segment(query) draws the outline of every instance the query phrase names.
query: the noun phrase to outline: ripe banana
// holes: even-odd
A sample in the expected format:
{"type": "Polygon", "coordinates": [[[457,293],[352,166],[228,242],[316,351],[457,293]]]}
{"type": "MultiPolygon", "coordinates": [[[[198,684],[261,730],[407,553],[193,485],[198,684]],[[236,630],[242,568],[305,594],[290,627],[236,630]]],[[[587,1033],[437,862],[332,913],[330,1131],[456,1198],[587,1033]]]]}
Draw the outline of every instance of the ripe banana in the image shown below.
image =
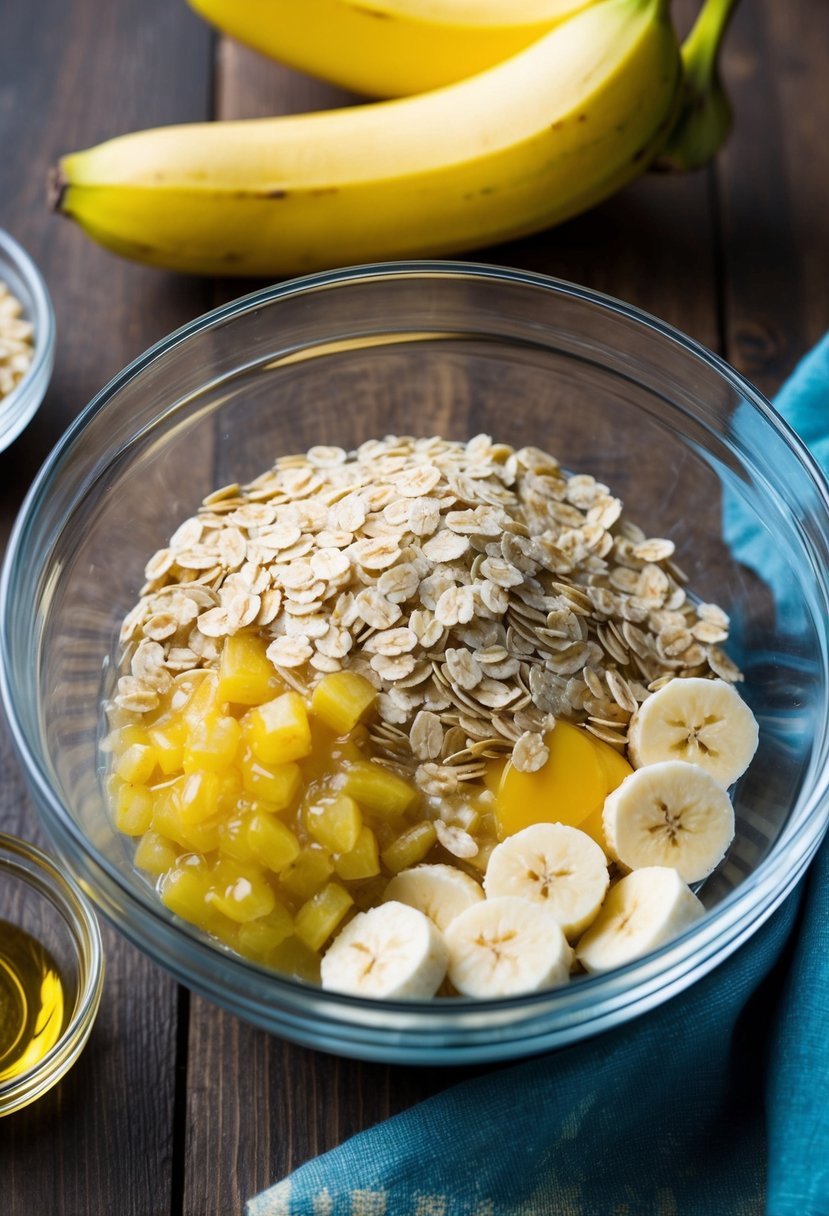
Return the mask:
{"type": "Polygon", "coordinates": [[[423,864],[401,872],[390,880],[384,892],[384,901],[393,900],[417,909],[429,917],[440,931],[444,931],[456,916],[484,898],[483,889],[470,875],[450,864],[423,864]]]}
{"type": "Polygon", "coordinates": [[[404,904],[392,901],[378,905],[355,916],[332,942],[321,961],[321,984],[324,989],[376,998],[399,999],[432,998],[446,975],[448,956],[446,944],[433,922],[421,912],[404,904]]]}
{"type": "Polygon", "coordinates": [[[576,944],[576,958],[588,972],[604,972],[623,965],[662,946],[703,916],[704,906],[672,868],[652,866],[633,871],[618,881],[611,889],[598,916],[576,944]]]}
{"type": "Polygon", "coordinates": [[[599,202],[644,170],[670,129],[679,93],[680,60],[665,0],[598,0],[509,59],[459,83],[413,97],[330,112],[245,121],[169,127],[124,136],[62,159],[55,180],[55,205],[103,245],[126,256],[174,270],[219,275],[284,276],[356,262],[446,254],[522,236],[553,225],[599,202]]]}
{"type": "Polygon", "coordinates": [[[449,953],[448,978],[460,994],[483,999],[502,997],[537,991],[567,983],[573,953],[555,920],[544,906],[536,902],[512,896],[504,896],[477,903],[455,918],[446,929],[445,938],[449,953]]]}
{"type": "Polygon", "coordinates": [[[690,677],[673,679],[649,697],[639,706],[630,723],[628,735],[628,753],[636,769],[665,760],[681,760],[695,764],[704,769],[724,787],[731,785],[747,768],[756,751],[759,740],[758,725],[752,712],[733,686],[721,680],[690,677]]]}
{"type": "Polygon", "coordinates": [[[599,845],[581,830],[561,823],[538,823],[519,832],[497,845],[490,856],[484,883],[487,898],[515,896],[536,902],[549,911],[568,939],[578,935],[588,926],[598,913],[608,887],[609,877],[605,855],[599,845]]]}
{"type": "Polygon", "coordinates": [[[724,788],[707,772],[696,765],[679,760],[668,760],[638,769],[606,798],[603,815],[604,834],[609,854],[625,867],[632,870],[656,865],[674,868],[687,883],[697,882],[709,875],[722,858],[733,838],[735,828],[733,807],[724,788]]]}
{"type": "Polygon", "coordinates": [[[683,74],[684,79],[682,106],[668,140],[660,153],[655,167],[666,170],[689,171],[703,167],[711,161],[727,139],[733,120],[732,108],[719,73],[719,56],[726,29],[739,0],[705,0],[694,26],[682,46],[683,74]]]}
{"type": "Polygon", "coordinates": [[[218,28],[263,54],[353,91],[375,97],[397,97],[427,91],[474,75],[521,49],[594,0],[455,0],[451,3],[426,0],[266,0],[188,0],[193,9],[218,28]]]}

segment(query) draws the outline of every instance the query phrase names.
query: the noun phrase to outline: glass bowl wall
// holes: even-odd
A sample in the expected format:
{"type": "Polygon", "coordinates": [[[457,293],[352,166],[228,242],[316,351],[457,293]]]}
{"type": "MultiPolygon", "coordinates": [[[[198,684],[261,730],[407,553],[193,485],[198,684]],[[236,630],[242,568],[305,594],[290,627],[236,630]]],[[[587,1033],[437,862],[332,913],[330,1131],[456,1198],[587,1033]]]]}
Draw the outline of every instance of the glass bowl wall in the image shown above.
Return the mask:
{"type": "Polygon", "coordinates": [[[192,988],[249,1020],[295,1041],[357,1057],[427,1063],[511,1058],[573,1041],[655,1005],[714,967],[758,927],[796,882],[818,844],[827,823],[827,645],[829,545],[827,489],[803,448],[751,386],[713,355],[665,325],[622,304],[540,276],[471,265],[408,263],[320,275],[267,289],[205,316],[151,349],[100,393],[53,452],[24,505],[11,542],[0,588],[3,690],[14,733],[46,830],[101,909],[132,941],[192,988]],[[710,915],[664,950],[610,975],[580,980],[566,989],[493,1003],[378,1004],[331,994],[283,979],[228,953],[170,914],[131,864],[131,843],[114,829],[103,799],[96,750],[101,696],[111,680],[119,623],[138,595],[146,560],[211,489],[264,472],[277,456],[325,443],[351,448],[369,438],[392,433],[468,438],[482,430],[516,447],[530,443],[552,451],[569,470],[590,472],[623,498],[628,515],[651,535],[670,536],[696,596],[719,603],[733,618],[734,656],[745,671],[744,694],[761,723],[759,754],[736,791],[737,835],[727,860],[701,891],[710,915]],[[723,535],[724,496],[752,536],[735,557],[723,535]]]}

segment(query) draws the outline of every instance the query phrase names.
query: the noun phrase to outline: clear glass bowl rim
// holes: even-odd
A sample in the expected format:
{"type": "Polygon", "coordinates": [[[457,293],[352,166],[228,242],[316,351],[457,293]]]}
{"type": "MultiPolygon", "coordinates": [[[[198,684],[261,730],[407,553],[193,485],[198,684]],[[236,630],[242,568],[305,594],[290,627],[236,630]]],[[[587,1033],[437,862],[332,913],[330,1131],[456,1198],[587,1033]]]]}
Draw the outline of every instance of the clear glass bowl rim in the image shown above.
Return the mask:
{"type": "MultiPolygon", "coordinates": [[[[783,834],[765,861],[697,925],[657,952],[604,975],[588,977],[565,989],[494,1001],[374,1002],[326,991],[286,979],[204,941],[134,889],[93,848],[54,795],[46,773],[18,722],[7,674],[8,606],[18,566],[24,560],[26,531],[91,418],[145,368],[191,336],[274,301],[365,281],[406,277],[431,279],[450,278],[520,285],[571,298],[626,319],[679,346],[713,370],[781,435],[817,488],[829,523],[829,485],[806,447],[760,392],[726,361],[664,321],[607,294],[538,273],[494,265],[439,260],[371,264],[310,275],[262,288],[203,314],[151,346],[103,387],[62,436],[42,467],[24,501],[12,531],[0,577],[0,689],[14,742],[39,802],[46,831],[72,864],[92,867],[108,888],[102,893],[81,878],[95,903],[127,938],[191,988],[250,1021],[275,1031],[290,1025],[293,1041],[362,1058],[404,1062],[451,1063],[513,1058],[582,1038],[618,1021],[620,1009],[627,1015],[644,1011],[711,971],[754,933],[786,898],[806,869],[829,824],[829,746],[825,730],[821,741],[823,766],[799,812],[796,830],[783,834]],[[503,1023],[505,1036],[466,1045],[465,1028],[503,1023]],[[383,1037],[391,1024],[381,1049],[371,1040],[374,1032],[383,1037]],[[559,1026],[550,1032],[551,1005],[559,1026]],[[320,1023],[306,1024],[309,1015],[320,1017],[320,1023]],[[272,996],[278,1016],[267,1005],[272,996]],[[176,948],[187,952],[183,964],[176,948]]],[[[829,584],[822,589],[829,617],[829,584]]]]}
{"type": "MultiPolygon", "coordinates": [[[[0,229],[0,255],[4,255],[17,274],[25,284],[31,296],[31,315],[35,336],[35,352],[32,362],[25,375],[14,389],[0,400],[0,451],[9,446],[25,428],[40,406],[48,386],[55,355],[56,323],[53,305],[46,283],[38,267],[22,245],[5,230],[0,229]]],[[[0,260],[0,277],[2,277],[2,264],[0,260]]]]}
{"type": "Polygon", "coordinates": [[[56,1044],[33,1068],[0,1084],[0,1116],[10,1114],[37,1099],[61,1079],[78,1058],[90,1034],[100,1003],[105,965],[100,928],[91,905],[72,876],[58,866],[53,858],[31,843],[6,833],[0,833],[0,859],[12,858],[21,866],[17,876],[28,883],[41,899],[48,899],[69,928],[79,968],[79,989],[72,1016],[56,1044]],[[28,878],[28,870],[35,870],[49,894],[38,890],[28,878]]]}

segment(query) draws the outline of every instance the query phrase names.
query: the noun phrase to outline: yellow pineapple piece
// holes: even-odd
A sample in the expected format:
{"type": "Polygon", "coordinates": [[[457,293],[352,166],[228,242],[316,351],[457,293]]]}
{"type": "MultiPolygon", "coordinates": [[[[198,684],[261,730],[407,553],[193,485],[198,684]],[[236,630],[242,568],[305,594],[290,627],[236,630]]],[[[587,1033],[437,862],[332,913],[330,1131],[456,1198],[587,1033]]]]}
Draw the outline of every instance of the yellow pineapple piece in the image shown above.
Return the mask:
{"type": "Polygon", "coordinates": [[[343,780],[340,785],[341,792],[353,798],[362,808],[382,817],[399,818],[411,805],[417,796],[416,789],[394,773],[371,761],[363,760],[346,766],[343,780]]]}
{"type": "Polygon", "coordinates": [[[293,934],[293,918],[287,908],[276,900],[273,910],[267,915],[240,925],[237,938],[239,951],[246,956],[265,962],[271,953],[293,934]]]}
{"type": "Polygon", "coordinates": [[[230,859],[221,858],[213,867],[206,899],[210,905],[235,922],[244,923],[270,914],[276,906],[276,899],[272,888],[260,867],[230,859]]]}
{"type": "Polygon", "coordinates": [[[203,678],[192,685],[185,685],[184,689],[192,689],[186,697],[180,711],[180,719],[185,725],[188,731],[195,726],[205,718],[221,712],[222,700],[219,695],[219,675],[214,669],[205,672],[203,678]]]}
{"type": "Polygon", "coordinates": [[[295,834],[275,815],[259,810],[250,815],[245,826],[245,841],[253,857],[259,862],[275,873],[280,873],[297,858],[300,852],[300,844],[295,834]]]}
{"type": "Polygon", "coordinates": [[[118,757],[113,769],[114,773],[125,782],[135,785],[146,785],[156,766],[156,757],[154,749],[147,743],[132,743],[118,757]]]}
{"type": "Polygon", "coordinates": [[[310,834],[320,843],[333,853],[348,853],[355,847],[362,827],[362,818],[360,809],[355,800],[346,794],[339,793],[323,797],[307,806],[305,812],[305,824],[310,834]]]}
{"type": "Polygon", "coordinates": [[[173,842],[151,829],[146,831],[138,843],[134,857],[135,865],[139,868],[153,875],[159,876],[166,873],[175,866],[178,856],[178,850],[173,842]]]}
{"type": "Polygon", "coordinates": [[[251,711],[247,716],[245,725],[247,738],[256,757],[265,764],[280,764],[304,758],[311,752],[312,744],[311,732],[304,701],[296,691],[289,691],[251,711]]]}
{"type": "Polygon", "coordinates": [[[298,900],[306,900],[322,887],[333,872],[333,864],[328,851],[318,845],[309,845],[302,848],[296,859],[279,875],[279,884],[292,896],[298,900]]]}
{"type": "MultiPolygon", "coordinates": [[[[202,853],[212,852],[219,844],[219,822],[215,816],[200,819],[197,813],[189,815],[182,809],[181,792],[184,784],[191,777],[185,777],[166,788],[155,792],[151,826],[153,830],[174,841],[184,849],[202,853]]],[[[194,806],[199,807],[197,798],[194,806]]],[[[192,804],[188,809],[194,811],[192,804]]]]}
{"type": "Polygon", "coordinates": [[[302,776],[299,768],[295,762],[268,766],[258,760],[250,748],[245,748],[241,754],[240,765],[243,788],[250,796],[264,800],[272,804],[274,810],[284,810],[296,799],[302,784],[302,776]]]}
{"type": "Polygon", "coordinates": [[[116,757],[122,755],[130,746],[137,745],[145,746],[149,743],[148,731],[144,725],[133,723],[129,723],[111,731],[105,742],[107,747],[116,757]]]}
{"type": "Polygon", "coordinates": [[[154,804],[153,794],[143,785],[122,784],[118,789],[115,800],[115,821],[119,830],[130,836],[141,836],[149,829],[152,819],[154,804]]]}
{"type": "Polygon", "coordinates": [[[182,757],[182,766],[185,772],[204,770],[218,773],[228,769],[235,759],[241,738],[242,732],[239,722],[229,715],[211,714],[192,726],[188,734],[182,757]]]}
{"type": "Polygon", "coordinates": [[[259,705],[271,699],[277,690],[279,681],[275,669],[266,656],[266,642],[256,634],[242,632],[227,638],[224,643],[220,659],[218,693],[221,701],[250,706],[259,705]]]}
{"type": "Polygon", "coordinates": [[[339,877],[347,881],[357,881],[374,877],[380,873],[379,857],[377,840],[372,830],[364,825],[361,829],[353,848],[347,852],[341,853],[333,858],[334,868],[339,877]]]}
{"type": "Polygon", "coordinates": [[[330,882],[310,898],[298,911],[295,918],[295,933],[311,950],[319,950],[335,931],[353,903],[352,897],[347,890],[338,883],[330,882]]]}
{"type": "Polygon", "coordinates": [[[267,961],[270,966],[280,973],[313,985],[320,985],[320,956],[297,937],[292,935],[270,953],[267,961]]]}
{"type": "Polygon", "coordinates": [[[436,841],[436,831],[432,821],[424,821],[406,830],[391,843],[382,853],[382,860],[387,869],[396,873],[415,865],[424,859],[436,841]]]}
{"type": "Polygon", "coordinates": [[[217,804],[219,813],[225,816],[233,814],[244,798],[242,784],[241,774],[238,768],[234,766],[218,774],[219,780],[219,790],[217,804]]]}
{"type": "Polygon", "coordinates": [[[160,886],[161,899],[170,910],[189,922],[206,927],[211,919],[206,899],[210,885],[210,874],[203,862],[195,864],[190,860],[179,863],[167,873],[160,886]]]}
{"type": "Polygon", "coordinates": [[[182,717],[176,717],[168,720],[162,724],[157,723],[148,729],[148,740],[155,754],[157,766],[165,776],[170,776],[181,771],[183,754],[187,731],[186,723],[182,717]]]}
{"type": "Polygon", "coordinates": [[[219,838],[217,846],[221,855],[226,858],[237,860],[244,863],[251,863],[257,860],[254,850],[248,840],[247,830],[250,817],[248,813],[239,812],[224,820],[219,824],[218,833],[219,838]]]}
{"type": "Polygon", "coordinates": [[[203,769],[186,774],[176,788],[182,824],[188,825],[202,822],[211,818],[217,814],[221,785],[217,774],[203,769]]]}
{"type": "Polygon", "coordinates": [[[340,735],[349,734],[374,706],[377,694],[372,684],[357,673],[345,670],[325,675],[314,689],[311,701],[311,712],[340,735]]]}

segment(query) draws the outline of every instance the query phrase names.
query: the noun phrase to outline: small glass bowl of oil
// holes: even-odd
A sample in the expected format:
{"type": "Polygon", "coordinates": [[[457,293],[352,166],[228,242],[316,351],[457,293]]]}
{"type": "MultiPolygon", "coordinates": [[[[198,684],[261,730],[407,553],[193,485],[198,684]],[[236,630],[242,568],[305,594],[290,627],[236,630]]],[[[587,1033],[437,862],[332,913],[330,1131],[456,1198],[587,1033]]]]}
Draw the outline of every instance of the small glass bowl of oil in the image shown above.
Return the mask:
{"type": "Polygon", "coordinates": [[[10,1114],[40,1097],[67,1072],[79,1055],[88,1039],[100,1002],[103,978],[103,954],[98,923],[84,894],[51,858],[29,843],[0,832],[0,1116],[10,1114]]]}

